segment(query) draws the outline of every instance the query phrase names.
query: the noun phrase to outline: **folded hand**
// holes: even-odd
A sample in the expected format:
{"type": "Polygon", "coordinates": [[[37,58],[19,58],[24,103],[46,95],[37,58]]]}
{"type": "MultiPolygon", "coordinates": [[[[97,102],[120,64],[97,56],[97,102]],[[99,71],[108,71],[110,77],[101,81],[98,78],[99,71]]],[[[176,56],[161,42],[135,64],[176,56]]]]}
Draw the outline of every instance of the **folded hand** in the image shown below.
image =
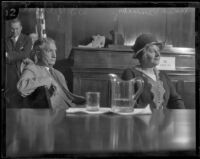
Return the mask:
{"type": "Polygon", "coordinates": [[[58,85],[52,78],[50,88],[49,87],[50,94],[51,96],[56,94],[57,88],[58,90],[58,85]]]}

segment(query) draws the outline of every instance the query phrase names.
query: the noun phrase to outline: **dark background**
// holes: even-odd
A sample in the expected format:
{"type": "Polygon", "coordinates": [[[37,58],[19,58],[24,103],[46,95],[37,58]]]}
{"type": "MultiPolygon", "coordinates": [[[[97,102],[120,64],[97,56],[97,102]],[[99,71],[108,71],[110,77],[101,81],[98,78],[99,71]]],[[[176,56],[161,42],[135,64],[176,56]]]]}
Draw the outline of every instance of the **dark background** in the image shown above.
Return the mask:
{"type": "MultiPolygon", "coordinates": [[[[58,50],[57,55],[58,60],[60,60],[68,57],[70,53],[72,47],[76,47],[80,44],[82,44],[86,41],[93,35],[99,34],[104,36],[109,37],[109,31],[114,30],[121,33],[124,37],[125,41],[125,45],[133,45],[136,38],[140,33],[145,32],[149,32],[155,34],[158,38],[158,40],[166,41],[168,45],[172,45],[175,47],[188,47],[195,48],[195,8],[184,7],[178,8],[164,8],[158,7],[156,8],[45,8],[46,32],[48,37],[52,37],[56,41],[58,50]]],[[[23,26],[23,33],[28,34],[35,32],[36,18],[36,8],[19,8],[19,13],[18,17],[21,19],[23,26]]],[[[6,25],[6,37],[9,32],[8,20],[5,25],[6,25]]]]}

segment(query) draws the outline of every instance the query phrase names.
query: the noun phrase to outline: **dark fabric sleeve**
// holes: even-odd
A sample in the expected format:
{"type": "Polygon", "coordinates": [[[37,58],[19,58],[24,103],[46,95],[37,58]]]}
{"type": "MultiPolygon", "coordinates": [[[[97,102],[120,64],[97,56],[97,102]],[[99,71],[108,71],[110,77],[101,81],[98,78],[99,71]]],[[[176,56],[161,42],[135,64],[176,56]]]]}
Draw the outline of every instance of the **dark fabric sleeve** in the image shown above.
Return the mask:
{"type": "Polygon", "coordinates": [[[124,80],[129,80],[133,78],[135,78],[135,74],[133,72],[130,68],[128,68],[124,70],[121,75],[121,79],[124,80]]]}
{"type": "Polygon", "coordinates": [[[9,55],[8,60],[7,58],[9,64],[10,63],[16,63],[14,62],[19,61],[29,57],[30,55],[32,44],[32,43],[31,39],[27,36],[25,37],[25,41],[22,47],[21,45],[21,48],[23,48],[17,51],[13,51],[15,50],[8,49],[9,55]]]}
{"type": "Polygon", "coordinates": [[[173,84],[170,79],[166,73],[163,73],[165,78],[170,90],[170,94],[168,103],[167,104],[167,108],[172,109],[183,109],[185,108],[184,103],[181,97],[177,92],[173,84]]]}

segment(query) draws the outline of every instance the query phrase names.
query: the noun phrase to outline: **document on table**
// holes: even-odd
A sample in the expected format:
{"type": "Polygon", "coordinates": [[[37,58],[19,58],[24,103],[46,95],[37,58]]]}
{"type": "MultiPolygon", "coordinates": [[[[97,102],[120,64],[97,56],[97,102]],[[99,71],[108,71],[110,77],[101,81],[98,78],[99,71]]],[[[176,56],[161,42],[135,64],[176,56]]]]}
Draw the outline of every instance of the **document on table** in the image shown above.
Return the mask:
{"type": "Polygon", "coordinates": [[[69,114],[74,113],[80,113],[95,114],[99,114],[112,113],[122,115],[129,115],[144,114],[152,114],[151,110],[149,105],[148,105],[144,108],[135,108],[133,112],[129,112],[125,113],[115,112],[111,110],[113,109],[105,107],[101,107],[100,106],[99,111],[89,111],[85,109],[87,108],[69,108],[65,111],[69,114]]]}

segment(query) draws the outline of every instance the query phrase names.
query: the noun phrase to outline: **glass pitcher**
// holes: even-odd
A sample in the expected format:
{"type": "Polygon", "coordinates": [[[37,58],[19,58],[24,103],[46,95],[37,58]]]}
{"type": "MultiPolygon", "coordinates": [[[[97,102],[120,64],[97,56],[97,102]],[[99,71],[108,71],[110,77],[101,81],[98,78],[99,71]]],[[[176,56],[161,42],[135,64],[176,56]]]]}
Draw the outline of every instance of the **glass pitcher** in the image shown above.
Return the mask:
{"type": "Polygon", "coordinates": [[[144,82],[142,78],[137,77],[127,81],[125,81],[121,79],[115,74],[109,74],[109,76],[111,80],[111,105],[112,111],[122,113],[126,113],[134,111],[134,107],[138,98],[141,94],[143,90],[144,84],[144,82]],[[135,88],[136,88],[135,85],[135,83],[137,87],[137,91],[135,88]]]}

